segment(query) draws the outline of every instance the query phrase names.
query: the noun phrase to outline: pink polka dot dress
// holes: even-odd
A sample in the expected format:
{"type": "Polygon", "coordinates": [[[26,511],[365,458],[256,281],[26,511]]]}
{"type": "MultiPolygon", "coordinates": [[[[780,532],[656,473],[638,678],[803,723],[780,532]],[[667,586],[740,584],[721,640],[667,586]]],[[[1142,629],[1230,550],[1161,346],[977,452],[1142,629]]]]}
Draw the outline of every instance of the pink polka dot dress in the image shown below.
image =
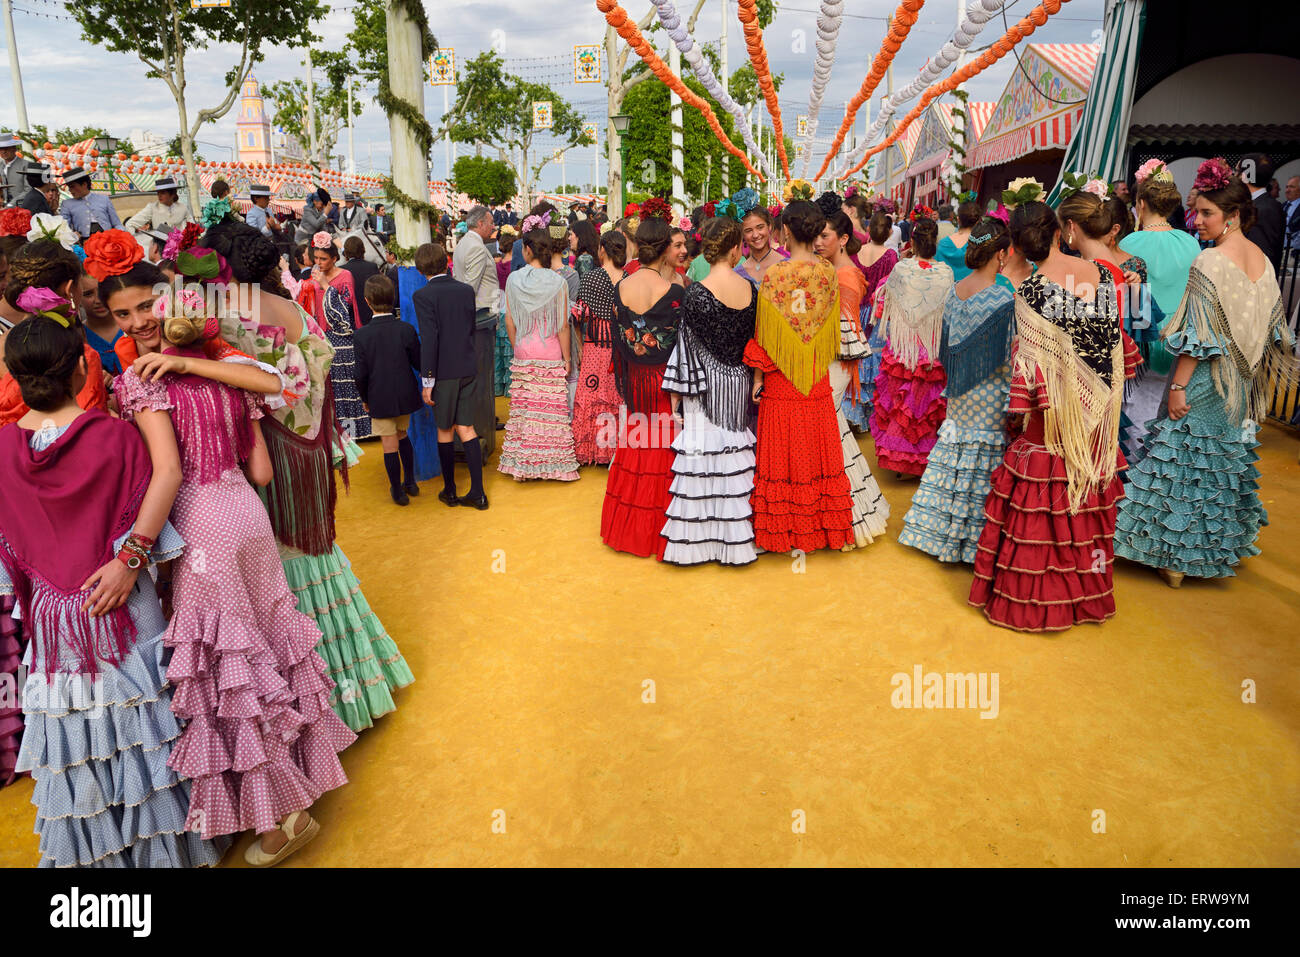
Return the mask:
{"type": "Polygon", "coordinates": [[[272,830],[287,814],[310,807],[323,793],[347,782],[337,754],[356,739],[328,704],[333,684],[315,647],[321,636],[312,619],[301,613],[286,580],[267,513],[239,466],[252,449],[252,419],[260,417],[253,395],[195,375],[169,375],[148,384],[128,370],[114,384],[124,417],[146,410],[168,411],[175,429],[184,477],[170,519],[187,544],[173,571],[173,615],[163,641],[174,652],[166,673],[174,688],[171,710],[187,725],[168,762],[178,774],[193,779],[188,826],[206,838],[251,829],[259,833],[272,830]]]}

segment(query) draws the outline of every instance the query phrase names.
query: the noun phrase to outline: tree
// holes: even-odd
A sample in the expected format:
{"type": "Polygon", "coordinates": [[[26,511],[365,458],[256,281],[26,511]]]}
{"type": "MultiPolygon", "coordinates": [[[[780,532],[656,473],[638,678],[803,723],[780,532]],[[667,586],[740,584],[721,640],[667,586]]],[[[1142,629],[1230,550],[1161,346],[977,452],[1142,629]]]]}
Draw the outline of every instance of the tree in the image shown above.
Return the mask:
{"type": "MultiPolygon", "coordinates": [[[[183,149],[179,133],[167,142],[165,155],[171,157],[183,157],[183,149]]],[[[196,164],[202,162],[204,157],[196,151],[193,154],[196,164]]]]}
{"type": "Polygon", "coordinates": [[[164,80],[177,106],[182,152],[185,161],[189,200],[194,213],[200,188],[193,142],[203,124],[224,116],[236,102],[243,82],[253,65],[261,60],[266,46],[299,44],[316,40],[309,27],[327,12],[321,0],[283,0],[274,4],[255,0],[231,0],[230,6],[194,8],[184,0],[84,0],[67,8],[81,26],[83,39],[119,53],[134,53],[147,68],[146,77],[164,80]],[[239,61],[225,74],[226,94],[215,106],[199,109],[191,122],[187,93],[186,56],[222,42],[240,45],[239,61]]]}
{"type": "MultiPolygon", "coordinates": [[[[78,128],[72,127],[51,131],[48,126],[35,123],[30,131],[18,131],[19,136],[39,147],[45,142],[63,145],[72,145],[88,139],[111,135],[107,129],[91,126],[78,128]]],[[[116,151],[120,151],[129,155],[135,153],[135,146],[128,140],[120,140],[116,151]]]]}
{"type": "Polygon", "coordinates": [[[546,166],[574,147],[592,145],[593,141],[582,129],[585,118],[577,113],[569,103],[544,84],[529,82],[505,72],[501,58],[494,51],[486,51],[465,64],[457,86],[457,98],[446,127],[454,142],[479,143],[495,148],[501,161],[513,170],[518,191],[527,205],[537,178],[546,166]],[[529,155],[537,131],[533,130],[533,106],[535,101],[550,101],[552,106],[552,127],[545,132],[560,140],[563,145],[542,155],[538,163],[530,166],[529,155]]]}
{"type": "Polygon", "coordinates": [[[357,68],[353,60],[353,52],[349,43],[340,51],[311,50],[312,68],[324,68],[326,84],[316,86],[313,92],[315,121],[315,142],[311,141],[307,119],[307,84],[303,78],[274,82],[263,88],[263,94],[277,107],[272,122],[306,146],[309,161],[316,166],[324,166],[348,121],[349,89],[351,94],[351,116],[360,116],[364,110],[359,85],[356,80],[357,68]]]}
{"type": "Polygon", "coordinates": [[[463,156],[456,160],[453,170],[453,184],[456,190],[464,193],[476,201],[488,205],[497,205],[512,197],[515,192],[515,173],[508,164],[489,157],[475,156],[463,156]]]}

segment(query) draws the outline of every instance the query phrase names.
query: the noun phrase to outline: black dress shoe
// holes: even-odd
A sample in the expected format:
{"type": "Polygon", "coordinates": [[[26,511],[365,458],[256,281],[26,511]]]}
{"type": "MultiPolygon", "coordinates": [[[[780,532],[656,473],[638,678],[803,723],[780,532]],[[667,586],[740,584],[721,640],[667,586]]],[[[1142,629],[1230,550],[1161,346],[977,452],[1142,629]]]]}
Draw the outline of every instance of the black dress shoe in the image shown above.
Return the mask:
{"type": "Polygon", "coordinates": [[[500,431],[505,430],[506,426],[505,424],[499,421],[495,421],[495,431],[500,431]]]}
{"type": "Polygon", "coordinates": [[[405,506],[409,505],[409,499],[404,489],[400,487],[390,487],[390,493],[393,500],[398,506],[405,506]]]}
{"type": "Polygon", "coordinates": [[[410,496],[418,496],[420,492],[419,486],[415,480],[408,480],[403,487],[404,491],[410,496]]]}
{"type": "Polygon", "coordinates": [[[456,493],[445,489],[437,495],[438,499],[446,505],[450,507],[454,507],[460,504],[460,500],[456,493]]]}
{"type": "Polygon", "coordinates": [[[489,503],[485,494],[481,494],[476,498],[472,498],[465,496],[459,498],[458,503],[463,506],[472,507],[478,510],[487,510],[489,507],[489,503]]]}

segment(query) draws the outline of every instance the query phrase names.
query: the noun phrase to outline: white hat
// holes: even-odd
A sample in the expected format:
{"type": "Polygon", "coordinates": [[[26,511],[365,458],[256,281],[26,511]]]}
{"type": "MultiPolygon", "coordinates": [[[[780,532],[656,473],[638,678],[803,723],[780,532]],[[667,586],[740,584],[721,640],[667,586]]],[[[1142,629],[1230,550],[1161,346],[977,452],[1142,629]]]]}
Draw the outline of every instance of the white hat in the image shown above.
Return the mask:
{"type": "Polygon", "coordinates": [[[179,185],[171,175],[159,178],[155,183],[153,188],[155,192],[159,192],[168,190],[179,191],[179,185]]]}
{"type": "Polygon", "coordinates": [[[34,187],[39,187],[53,182],[54,177],[51,165],[39,163],[29,163],[24,170],[24,174],[29,184],[34,187]]]}
{"type": "Polygon", "coordinates": [[[20,142],[12,132],[4,132],[0,134],[0,148],[12,148],[21,146],[20,142]]]}
{"type": "Polygon", "coordinates": [[[354,202],[358,200],[358,198],[356,194],[349,192],[345,192],[344,197],[344,202],[354,202]]]}
{"type": "Polygon", "coordinates": [[[249,191],[250,197],[255,197],[264,196],[269,197],[272,195],[271,190],[268,186],[259,184],[250,184],[249,191]]]}
{"type": "Polygon", "coordinates": [[[67,171],[63,177],[63,182],[65,186],[85,180],[89,181],[90,175],[83,167],[76,167],[67,171]]]}
{"type": "Polygon", "coordinates": [[[150,229],[148,230],[141,230],[143,234],[148,236],[158,242],[165,245],[170,235],[171,230],[160,230],[150,229]]]}

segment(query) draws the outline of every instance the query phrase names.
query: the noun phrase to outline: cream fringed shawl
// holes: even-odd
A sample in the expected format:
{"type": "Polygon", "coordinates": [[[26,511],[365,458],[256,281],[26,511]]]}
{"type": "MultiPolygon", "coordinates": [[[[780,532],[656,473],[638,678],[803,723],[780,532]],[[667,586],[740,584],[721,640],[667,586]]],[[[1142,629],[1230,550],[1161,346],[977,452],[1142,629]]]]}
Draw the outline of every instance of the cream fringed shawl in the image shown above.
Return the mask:
{"type": "Polygon", "coordinates": [[[1018,342],[1013,373],[1031,385],[1038,379],[1047,394],[1047,407],[1044,411],[1044,446],[1048,452],[1063,459],[1066,467],[1070,513],[1075,515],[1088,496],[1114,479],[1117,472],[1117,446],[1125,377],[1124,351],[1113,287],[1108,271],[1101,269],[1101,283],[1094,301],[1080,300],[1056,284],[1036,276],[1023,283],[1014,303],[1018,342]]]}
{"type": "Polygon", "coordinates": [[[1233,421],[1240,421],[1243,415],[1259,423],[1267,413],[1272,395],[1278,387],[1288,387],[1297,377],[1294,339],[1286,323],[1278,284],[1271,263],[1267,262],[1264,275],[1252,283],[1243,271],[1219,250],[1212,248],[1203,251],[1194,262],[1182,301],[1163,331],[1163,337],[1185,341],[1193,337],[1199,344],[1221,348],[1224,359],[1211,358],[1211,378],[1233,421]]]}
{"type": "Polygon", "coordinates": [[[942,333],[944,309],[947,294],[954,284],[953,270],[945,263],[935,262],[923,267],[917,259],[902,259],[894,267],[886,281],[880,335],[882,340],[887,341],[896,358],[909,370],[916,369],[923,347],[929,362],[937,361],[942,333]]]}
{"type": "Polygon", "coordinates": [[[759,292],[754,338],[797,390],[806,396],[827,373],[831,362],[837,357],[840,346],[840,322],[839,285],[835,267],[821,259],[814,261],[788,260],[769,267],[764,273],[759,292]]]}

